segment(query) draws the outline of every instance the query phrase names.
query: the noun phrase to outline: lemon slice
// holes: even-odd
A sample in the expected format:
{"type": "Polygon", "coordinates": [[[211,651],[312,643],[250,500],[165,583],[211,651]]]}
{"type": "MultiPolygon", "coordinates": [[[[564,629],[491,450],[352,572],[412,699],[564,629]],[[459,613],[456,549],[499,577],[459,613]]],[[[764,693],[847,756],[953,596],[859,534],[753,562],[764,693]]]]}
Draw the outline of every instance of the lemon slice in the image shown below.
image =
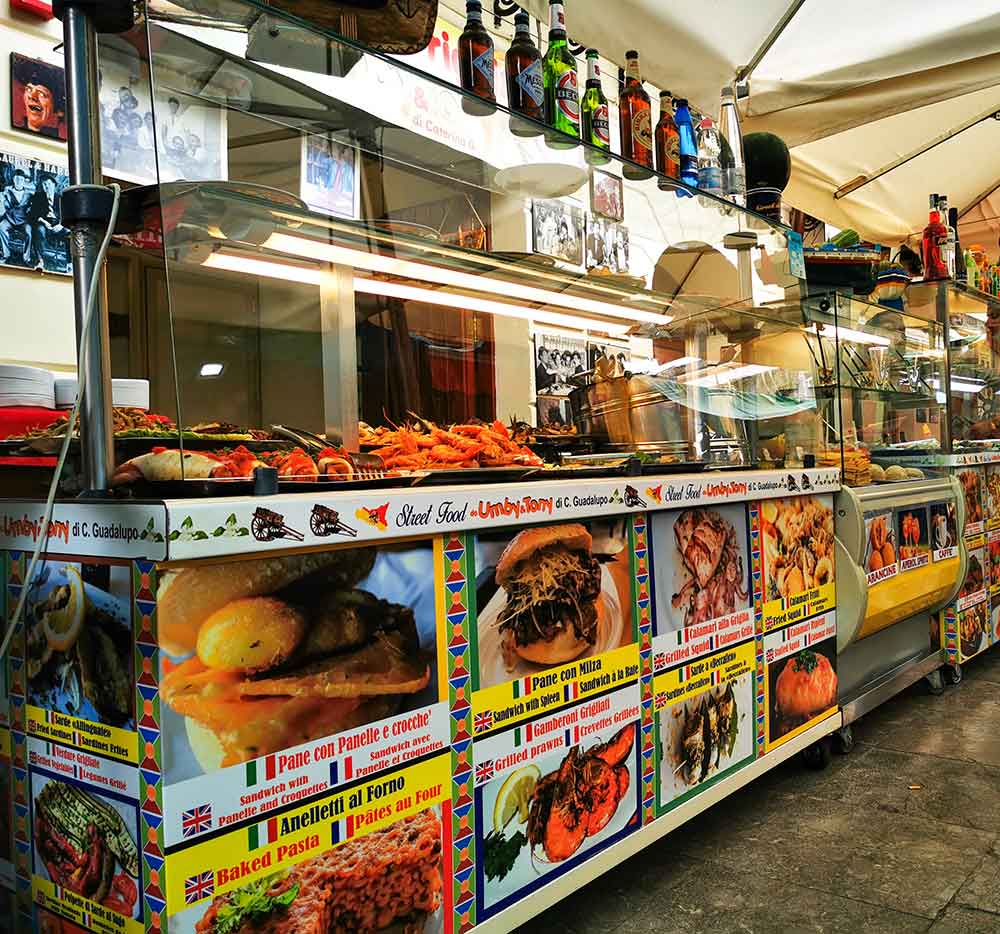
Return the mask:
{"type": "Polygon", "coordinates": [[[64,570],[69,589],[69,597],[64,607],[48,611],[43,618],[42,623],[43,632],[50,647],[56,651],[66,651],[74,645],[84,623],[86,600],[83,582],[78,569],[70,566],[64,570]]]}
{"type": "Polygon", "coordinates": [[[534,765],[529,765],[512,772],[504,782],[497,796],[493,813],[493,827],[495,832],[502,833],[516,813],[521,823],[527,821],[529,804],[541,774],[540,769],[534,765]]]}

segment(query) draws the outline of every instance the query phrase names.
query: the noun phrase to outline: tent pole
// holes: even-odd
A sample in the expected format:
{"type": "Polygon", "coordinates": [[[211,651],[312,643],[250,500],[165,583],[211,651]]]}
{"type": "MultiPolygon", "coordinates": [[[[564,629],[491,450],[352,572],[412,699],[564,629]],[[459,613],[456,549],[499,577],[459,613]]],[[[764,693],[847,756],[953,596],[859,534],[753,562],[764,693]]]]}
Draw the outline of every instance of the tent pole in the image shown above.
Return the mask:
{"type": "Polygon", "coordinates": [[[924,154],[936,147],[954,138],[963,132],[987,120],[994,119],[1000,121],[1000,111],[994,108],[979,114],[943,133],[935,137],[925,144],[880,168],[870,175],[861,175],[842,185],[833,194],[835,200],[841,199],[924,154]]]}
{"type": "Polygon", "coordinates": [[[749,63],[741,67],[736,74],[736,83],[746,82],[753,72],[780,37],[783,32],[804,4],[806,0],[793,0],[792,4],[788,7],[773,29],[752,57],[749,63]]]}

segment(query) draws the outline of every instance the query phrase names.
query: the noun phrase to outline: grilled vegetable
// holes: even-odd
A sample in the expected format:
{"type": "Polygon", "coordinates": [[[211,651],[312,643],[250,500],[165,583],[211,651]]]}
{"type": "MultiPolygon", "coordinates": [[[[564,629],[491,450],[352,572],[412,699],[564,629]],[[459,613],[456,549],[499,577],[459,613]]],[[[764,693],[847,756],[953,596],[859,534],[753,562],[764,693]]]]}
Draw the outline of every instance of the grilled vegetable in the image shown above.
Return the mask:
{"type": "Polygon", "coordinates": [[[85,852],[90,846],[88,827],[92,824],[104,839],[108,848],[128,874],[138,877],[139,869],[137,846],[129,833],[120,814],[111,806],[81,790],[61,782],[51,781],[45,787],[36,800],[36,807],[51,827],[70,840],[78,851],[85,852]]]}

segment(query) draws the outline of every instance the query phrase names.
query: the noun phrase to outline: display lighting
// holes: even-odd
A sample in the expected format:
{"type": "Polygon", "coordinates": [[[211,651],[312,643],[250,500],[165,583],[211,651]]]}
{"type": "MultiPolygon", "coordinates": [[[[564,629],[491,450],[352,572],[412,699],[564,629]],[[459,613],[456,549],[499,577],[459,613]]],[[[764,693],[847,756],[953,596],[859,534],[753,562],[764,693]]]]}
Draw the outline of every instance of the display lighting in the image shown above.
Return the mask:
{"type": "MultiPolygon", "coordinates": [[[[889,338],[841,326],[826,324],[818,332],[820,337],[832,340],[840,340],[863,344],[869,344],[879,346],[888,346],[892,343],[889,338]]],[[[808,329],[804,329],[810,334],[815,332],[808,329]]]]}

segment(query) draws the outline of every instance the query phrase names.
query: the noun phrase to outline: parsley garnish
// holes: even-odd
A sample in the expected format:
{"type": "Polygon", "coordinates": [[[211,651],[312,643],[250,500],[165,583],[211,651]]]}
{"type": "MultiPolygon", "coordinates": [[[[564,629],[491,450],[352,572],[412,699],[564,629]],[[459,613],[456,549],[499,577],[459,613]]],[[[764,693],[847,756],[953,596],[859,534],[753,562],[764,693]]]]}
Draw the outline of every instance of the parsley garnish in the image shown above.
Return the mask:
{"type": "Polygon", "coordinates": [[[289,907],[298,895],[300,887],[297,882],[280,895],[272,896],[267,893],[276,879],[272,876],[257,881],[233,892],[217,912],[213,930],[214,934],[237,934],[246,923],[262,920],[276,910],[289,907]]]}
{"type": "Polygon", "coordinates": [[[516,831],[512,837],[508,839],[503,834],[493,831],[488,834],[484,841],[484,866],[485,874],[488,880],[503,880],[510,872],[521,850],[528,841],[525,835],[520,831],[516,831]]]}

